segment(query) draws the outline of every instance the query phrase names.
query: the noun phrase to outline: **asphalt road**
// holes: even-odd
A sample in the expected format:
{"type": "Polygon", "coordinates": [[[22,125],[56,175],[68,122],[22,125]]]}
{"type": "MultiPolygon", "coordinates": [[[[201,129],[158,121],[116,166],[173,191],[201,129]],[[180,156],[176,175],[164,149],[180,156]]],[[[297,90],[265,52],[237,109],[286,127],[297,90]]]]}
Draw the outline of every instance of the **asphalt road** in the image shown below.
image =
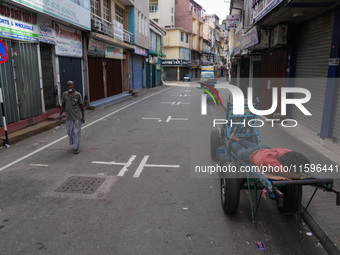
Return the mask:
{"type": "Polygon", "coordinates": [[[209,138],[212,115],[202,119],[200,115],[200,91],[195,83],[187,86],[164,86],[150,90],[142,95],[100,110],[86,111],[86,122],[83,126],[80,154],[74,155],[68,142],[64,125],[25,140],[0,151],[0,254],[138,254],[326,254],[316,237],[307,235],[310,231],[306,225],[297,226],[297,216],[279,215],[275,202],[268,198],[261,202],[257,228],[252,224],[248,193],[242,190],[240,206],[236,215],[229,216],[224,214],[220,200],[220,180],[216,176],[204,175],[192,176],[192,165],[211,162],[209,154],[209,138]],[[74,185],[85,178],[93,182],[92,190],[78,187],[83,192],[69,193],[74,185]],[[267,250],[259,250],[255,243],[262,241],[267,250]],[[74,178],[63,191],[61,186],[70,178],[74,178]],[[97,182],[99,187],[93,187],[97,182]]]}

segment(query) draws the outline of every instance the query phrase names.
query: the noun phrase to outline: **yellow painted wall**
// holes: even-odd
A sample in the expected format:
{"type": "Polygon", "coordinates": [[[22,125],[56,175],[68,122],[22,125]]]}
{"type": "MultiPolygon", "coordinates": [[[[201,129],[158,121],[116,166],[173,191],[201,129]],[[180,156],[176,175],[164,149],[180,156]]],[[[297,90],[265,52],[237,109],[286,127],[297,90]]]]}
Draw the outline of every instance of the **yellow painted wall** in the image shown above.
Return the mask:
{"type": "Polygon", "coordinates": [[[179,48],[175,47],[177,48],[164,48],[163,54],[164,53],[166,55],[166,59],[178,59],[180,58],[179,53],[179,48]]]}

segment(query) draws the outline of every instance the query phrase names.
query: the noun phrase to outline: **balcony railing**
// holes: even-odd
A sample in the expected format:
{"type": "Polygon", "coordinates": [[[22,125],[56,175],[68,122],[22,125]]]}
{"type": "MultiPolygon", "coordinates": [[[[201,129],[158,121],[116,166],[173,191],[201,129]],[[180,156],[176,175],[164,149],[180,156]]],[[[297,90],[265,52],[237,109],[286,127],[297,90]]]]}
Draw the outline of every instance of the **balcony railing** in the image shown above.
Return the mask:
{"type": "Polygon", "coordinates": [[[134,44],[134,34],[128,31],[123,29],[123,25],[121,23],[117,22],[112,23],[92,13],[91,14],[91,29],[92,31],[107,35],[116,39],[132,44],[134,44]]]}
{"type": "Polygon", "coordinates": [[[134,34],[128,31],[123,29],[123,39],[126,43],[127,42],[131,44],[134,44],[134,34]]]}

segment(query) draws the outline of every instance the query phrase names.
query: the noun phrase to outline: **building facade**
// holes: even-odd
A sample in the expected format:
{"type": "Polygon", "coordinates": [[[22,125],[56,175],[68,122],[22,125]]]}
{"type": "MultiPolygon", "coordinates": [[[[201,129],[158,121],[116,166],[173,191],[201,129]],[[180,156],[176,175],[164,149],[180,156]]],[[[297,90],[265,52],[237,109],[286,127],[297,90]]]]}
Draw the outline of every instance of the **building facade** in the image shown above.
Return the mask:
{"type": "MultiPolygon", "coordinates": [[[[242,1],[236,0],[231,2],[231,15],[239,15],[242,21],[236,29],[230,29],[230,38],[233,38],[231,54],[231,61],[233,82],[245,90],[247,86],[252,86],[260,98],[259,108],[268,110],[272,104],[271,99],[272,87],[267,84],[275,78],[280,80],[274,85],[279,88],[284,87],[299,87],[307,89],[311,94],[311,99],[303,105],[313,114],[307,116],[296,107],[287,107],[287,117],[296,120],[300,129],[316,141],[335,151],[339,151],[340,129],[339,115],[340,95],[338,89],[339,67],[339,46],[340,40],[338,31],[340,27],[340,5],[338,1],[329,1],[325,3],[317,3],[313,5],[303,4],[293,0],[289,4],[285,4],[281,1],[277,1],[275,5],[269,5],[264,1],[242,1]],[[248,83],[243,84],[237,81],[243,76],[248,83]],[[253,80],[258,77],[262,78],[256,85],[253,80]]],[[[282,109],[278,108],[274,115],[278,116],[282,109]]]]}
{"type": "Polygon", "coordinates": [[[86,89],[86,56],[85,49],[86,33],[91,29],[90,16],[90,1],[83,1],[77,4],[71,1],[65,1],[59,5],[66,12],[60,12],[51,6],[50,2],[43,4],[43,0],[34,2],[23,0],[8,3],[0,2],[0,17],[2,21],[0,27],[0,39],[7,48],[9,53],[6,61],[0,65],[1,76],[0,80],[2,89],[6,119],[7,124],[30,118],[41,114],[48,110],[56,108],[60,103],[60,97],[65,88],[67,80],[73,80],[78,91],[85,97],[86,89]]]}

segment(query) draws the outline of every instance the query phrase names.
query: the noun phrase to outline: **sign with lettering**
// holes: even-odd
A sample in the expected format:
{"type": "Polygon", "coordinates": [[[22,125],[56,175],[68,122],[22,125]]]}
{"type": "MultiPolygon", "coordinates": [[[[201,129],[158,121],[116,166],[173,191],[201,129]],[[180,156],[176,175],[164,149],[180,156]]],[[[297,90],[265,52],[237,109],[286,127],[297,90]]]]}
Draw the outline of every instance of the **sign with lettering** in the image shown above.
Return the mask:
{"type": "Polygon", "coordinates": [[[56,55],[62,56],[75,57],[82,57],[82,39],[81,32],[75,29],[69,28],[60,24],[54,23],[54,27],[56,39],[56,45],[55,49],[56,51],[56,55]]]}
{"type": "Polygon", "coordinates": [[[10,2],[16,2],[23,5],[50,16],[63,20],[72,24],[79,27],[89,30],[91,29],[90,8],[90,0],[61,0],[63,1],[57,0],[13,0],[10,2]]]}
{"type": "Polygon", "coordinates": [[[12,6],[5,4],[0,4],[0,36],[8,38],[13,38],[13,39],[29,41],[38,42],[38,36],[37,16],[30,12],[22,10],[18,8],[13,8],[12,6]]]}
{"type": "Polygon", "coordinates": [[[121,48],[108,45],[106,47],[105,56],[106,58],[117,59],[123,59],[123,49],[121,48]]]}

